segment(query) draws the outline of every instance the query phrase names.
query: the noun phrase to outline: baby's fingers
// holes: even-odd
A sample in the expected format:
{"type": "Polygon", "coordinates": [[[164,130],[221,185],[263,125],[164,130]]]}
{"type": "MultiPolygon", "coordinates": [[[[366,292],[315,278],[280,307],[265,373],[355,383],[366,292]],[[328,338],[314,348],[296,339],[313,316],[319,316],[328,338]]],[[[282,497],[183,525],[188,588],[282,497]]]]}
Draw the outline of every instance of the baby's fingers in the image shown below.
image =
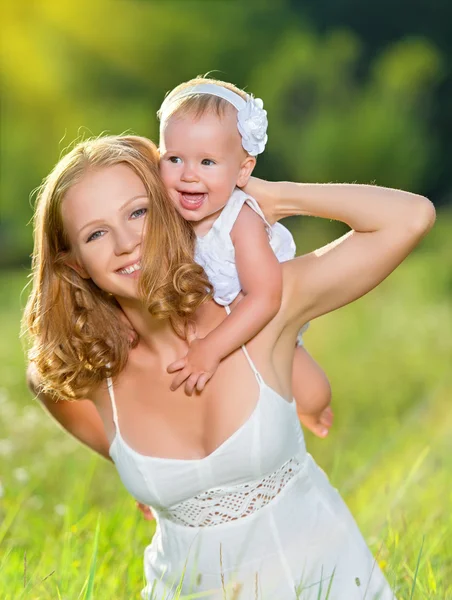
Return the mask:
{"type": "Polygon", "coordinates": [[[179,371],[185,367],[186,362],[186,358],[185,357],[183,358],[178,360],[170,364],[167,368],[167,372],[169,373],[173,373],[177,371],[179,371]]]}
{"type": "Polygon", "coordinates": [[[210,375],[206,373],[202,373],[198,379],[196,386],[196,390],[201,393],[204,389],[206,384],[210,379],[210,375]]]}
{"type": "Polygon", "coordinates": [[[193,393],[199,379],[199,373],[192,373],[188,378],[185,385],[185,391],[188,396],[192,396],[193,393]]]}
{"type": "Polygon", "coordinates": [[[185,368],[184,368],[175,376],[172,382],[170,387],[171,391],[174,391],[179,388],[182,383],[191,375],[191,371],[189,369],[185,368]]]}

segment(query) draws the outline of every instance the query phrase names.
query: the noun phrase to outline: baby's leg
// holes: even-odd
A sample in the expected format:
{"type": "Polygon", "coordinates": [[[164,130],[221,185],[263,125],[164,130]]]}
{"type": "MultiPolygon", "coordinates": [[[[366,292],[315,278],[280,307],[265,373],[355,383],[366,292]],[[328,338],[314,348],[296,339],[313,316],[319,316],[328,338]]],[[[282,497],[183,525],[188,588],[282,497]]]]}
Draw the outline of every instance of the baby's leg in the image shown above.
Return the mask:
{"type": "Polygon", "coordinates": [[[305,427],[320,437],[325,437],[328,433],[333,421],[333,414],[331,408],[331,388],[328,380],[324,372],[318,364],[310,355],[303,346],[298,346],[295,351],[293,366],[293,391],[298,413],[300,420],[305,427]]]}

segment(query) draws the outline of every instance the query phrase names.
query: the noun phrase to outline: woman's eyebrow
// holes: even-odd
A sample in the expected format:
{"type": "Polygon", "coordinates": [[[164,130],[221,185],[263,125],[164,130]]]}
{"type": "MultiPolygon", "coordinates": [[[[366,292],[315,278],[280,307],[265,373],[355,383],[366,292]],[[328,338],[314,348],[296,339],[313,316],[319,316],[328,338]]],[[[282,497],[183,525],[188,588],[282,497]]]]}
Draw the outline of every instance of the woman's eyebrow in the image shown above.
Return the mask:
{"type": "Polygon", "coordinates": [[[144,198],[148,199],[148,198],[147,194],[139,194],[129,199],[121,205],[120,209],[119,207],[119,212],[121,211],[132,202],[137,199],[144,198]]]}
{"type": "MultiPolygon", "coordinates": [[[[123,211],[129,204],[136,200],[141,198],[145,198],[148,199],[148,196],[145,194],[139,194],[129,199],[121,205],[117,212],[119,212],[123,211]]],[[[81,234],[84,229],[94,226],[94,225],[102,223],[104,221],[101,219],[95,219],[85,224],[78,230],[77,235],[78,236],[81,234]]]]}

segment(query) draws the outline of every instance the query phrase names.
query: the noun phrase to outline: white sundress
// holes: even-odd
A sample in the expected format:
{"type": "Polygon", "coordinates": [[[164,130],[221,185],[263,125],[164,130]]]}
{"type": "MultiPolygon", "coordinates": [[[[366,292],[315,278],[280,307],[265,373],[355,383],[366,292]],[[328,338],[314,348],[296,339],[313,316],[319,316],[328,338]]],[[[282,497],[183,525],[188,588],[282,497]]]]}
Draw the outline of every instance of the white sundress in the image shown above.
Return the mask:
{"type": "Polygon", "coordinates": [[[112,381],[107,379],[116,433],[110,448],[110,455],[126,488],[139,501],[151,506],[156,517],[156,532],[144,555],[146,585],[142,592],[142,600],[172,600],[177,597],[218,600],[394,600],[394,595],[367,546],[352,516],[337,491],[332,487],[324,473],[307,452],[294,401],[290,402],[266,384],[243,345],[243,352],[256,378],[256,405],[248,419],[212,453],[201,459],[176,459],[147,456],[137,452],[122,438],[112,381]]]}
{"type": "MultiPolygon", "coordinates": [[[[273,225],[268,223],[256,200],[236,187],[227,203],[207,234],[202,237],[197,237],[194,260],[203,267],[209,280],[214,288],[214,300],[220,305],[229,306],[241,291],[241,286],[235,262],[235,250],[231,238],[231,231],[245,203],[260,216],[265,224],[271,246],[277,258],[281,263],[294,258],[296,251],[295,243],[292,235],[288,229],[278,222],[273,225]]],[[[297,338],[297,346],[303,346],[302,335],[308,327],[308,323],[301,329],[297,338]]]]}

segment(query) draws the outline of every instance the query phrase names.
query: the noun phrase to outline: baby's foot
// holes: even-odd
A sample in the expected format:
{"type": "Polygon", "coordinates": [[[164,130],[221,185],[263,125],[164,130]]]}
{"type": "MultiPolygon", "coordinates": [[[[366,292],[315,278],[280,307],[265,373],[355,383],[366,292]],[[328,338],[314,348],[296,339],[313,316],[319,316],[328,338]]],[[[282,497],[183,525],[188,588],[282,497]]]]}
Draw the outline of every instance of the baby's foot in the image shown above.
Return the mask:
{"type": "Polygon", "coordinates": [[[303,426],[305,427],[319,437],[324,438],[327,436],[332,425],[334,416],[331,405],[328,405],[327,407],[318,413],[308,414],[298,411],[298,416],[303,426]]]}

